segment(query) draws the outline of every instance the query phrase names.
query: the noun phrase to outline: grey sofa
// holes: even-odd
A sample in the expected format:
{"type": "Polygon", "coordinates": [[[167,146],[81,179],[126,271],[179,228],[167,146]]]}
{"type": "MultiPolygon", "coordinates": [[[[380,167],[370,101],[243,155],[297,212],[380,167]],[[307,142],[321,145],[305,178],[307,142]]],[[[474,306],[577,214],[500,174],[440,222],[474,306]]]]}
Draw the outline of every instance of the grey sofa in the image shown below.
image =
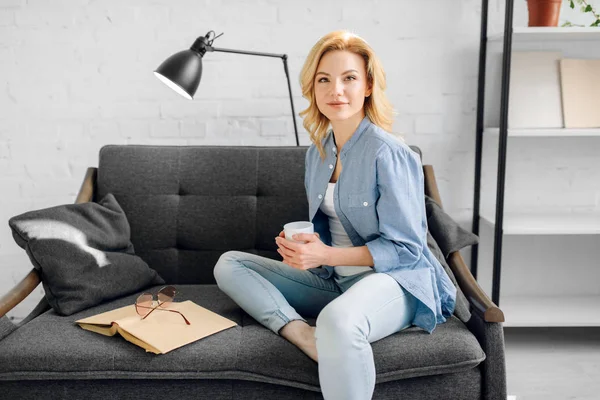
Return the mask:
{"type": "MultiPolygon", "coordinates": [[[[150,399],[154,398],[195,399],[321,399],[316,364],[290,343],[260,325],[215,286],[212,269],[221,254],[229,250],[240,250],[278,259],[274,238],[285,222],[307,219],[307,205],[303,181],[306,147],[122,146],[109,145],[101,148],[98,167],[88,169],[76,202],[94,201],[112,192],[128,216],[135,251],[170,284],[177,285],[180,300],[189,299],[236,322],[237,326],[163,355],[153,355],[119,337],[107,337],[83,330],[73,323],[77,319],[133,303],[137,295],[133,294],[65,317],[57,315],[44,301],[17,327],[4,315],[30,293],[41,281],[35,269],[8,294],[0,299],[0,363],[0,399],[150,399]]],[[[458,252],[453,252],[446,260],[467,307],[436,328],[431,335],[415,327],[372,343],[378,373],[374,399],[507,399],[502,313],[479,288],[458,252]]],[[[441,204],[432,167],[425,165],[426,194],[441,204]]]]}

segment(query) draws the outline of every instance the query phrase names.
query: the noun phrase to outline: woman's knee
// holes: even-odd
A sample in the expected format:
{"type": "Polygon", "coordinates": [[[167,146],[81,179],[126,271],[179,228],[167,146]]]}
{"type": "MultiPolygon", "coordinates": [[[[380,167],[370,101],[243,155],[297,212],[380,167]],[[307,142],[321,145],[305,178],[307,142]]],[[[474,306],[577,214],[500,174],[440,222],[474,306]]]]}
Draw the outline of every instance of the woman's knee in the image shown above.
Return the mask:
{"type": "Polygon", "coordinates": [[[221,255],[216,264],[213,270],[213,274],[218,286],[220,286],[232,277],[232,270],[236,267],[240,265],[238,261],[241,252],[237,251],[227,251],[221,255]]]}
{"type": "Polygon", "coordinates": [[[333,341],[341,344],[348,341],[352,342],[368,335],[365,331],[368,327],[366,320],[361,322],[361,318],[352,310],[348,309],[333,301],[323,308],[317,318],[315,335],[319,338],[325,340],[329,338],[333,341]]]}

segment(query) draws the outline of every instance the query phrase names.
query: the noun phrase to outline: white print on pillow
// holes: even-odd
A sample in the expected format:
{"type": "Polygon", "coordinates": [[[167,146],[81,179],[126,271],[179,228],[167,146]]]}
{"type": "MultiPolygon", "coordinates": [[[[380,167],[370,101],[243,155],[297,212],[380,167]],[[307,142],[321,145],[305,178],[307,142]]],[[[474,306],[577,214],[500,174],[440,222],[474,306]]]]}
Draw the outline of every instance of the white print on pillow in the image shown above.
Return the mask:
{"type": "Polygon", "coordinates": [[[19,229],[27,233],[30,238],[35,239],[56,239],[66,241],[75,244],[82,250],[88,253],[94,257],[99,267],[103,267],[110,264],[105,254],[101,251],[90,247],[87,243],[87,239],[84,233],[70,225],[63,222],[43,219],[20,221],[16,223],[19,229]]]}

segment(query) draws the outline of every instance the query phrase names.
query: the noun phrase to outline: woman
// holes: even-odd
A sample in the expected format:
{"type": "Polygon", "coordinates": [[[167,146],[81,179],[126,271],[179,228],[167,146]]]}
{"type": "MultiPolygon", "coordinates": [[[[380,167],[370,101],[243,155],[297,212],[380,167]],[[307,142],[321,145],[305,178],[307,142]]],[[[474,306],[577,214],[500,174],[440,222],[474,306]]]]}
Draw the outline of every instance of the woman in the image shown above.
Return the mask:
{"type": "Polygon", "coordinates": [[[219,287],[258,322],[292,342],[318,363],[320,385],[325,399],[370,399],[374,390],[376,372],[370,343],[414,325],[430,333],[454,312],[456,288],[426,245],[427,231],[422,166],[419,158],[408,146],[391,134],[392,109],[385,96],[385,74],[376,55],[363,39],[346,31],[335,31],[321,38],[310,51],[301,73],[302,94],[311,105],[300,113],[313,143],[306,153],[305,184],[309,206],[309,220],[313,222],[316,233],[294,235],[295,242],[285,239],[283,231],[275,239],[283,262],[241,252],[227,252],[219,259],[214,272],[219,287]],[[303,317],[316,317],[316,328],[309,326],[303,317]]]}

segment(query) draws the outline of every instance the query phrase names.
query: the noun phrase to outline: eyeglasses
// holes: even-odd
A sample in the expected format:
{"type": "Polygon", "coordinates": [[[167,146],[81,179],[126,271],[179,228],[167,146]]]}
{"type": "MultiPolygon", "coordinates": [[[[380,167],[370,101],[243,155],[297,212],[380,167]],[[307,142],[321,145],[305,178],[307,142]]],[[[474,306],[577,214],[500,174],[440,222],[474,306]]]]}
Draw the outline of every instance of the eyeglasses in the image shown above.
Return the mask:
{"type": "Polygon", "coordinates": [[[136,299],[135,306],[136,312],[144,319],[150,315],[154,310],[174,312],[182,316],[187,325],[191,325],[188,320],[181,312],[164,308],[170,304],[175,296],[177,290],[172,286],[165,286],[158,291],[157,298],[157,305],[153,307],[154,296],[150,293],[143,293],[136,299]]]}

